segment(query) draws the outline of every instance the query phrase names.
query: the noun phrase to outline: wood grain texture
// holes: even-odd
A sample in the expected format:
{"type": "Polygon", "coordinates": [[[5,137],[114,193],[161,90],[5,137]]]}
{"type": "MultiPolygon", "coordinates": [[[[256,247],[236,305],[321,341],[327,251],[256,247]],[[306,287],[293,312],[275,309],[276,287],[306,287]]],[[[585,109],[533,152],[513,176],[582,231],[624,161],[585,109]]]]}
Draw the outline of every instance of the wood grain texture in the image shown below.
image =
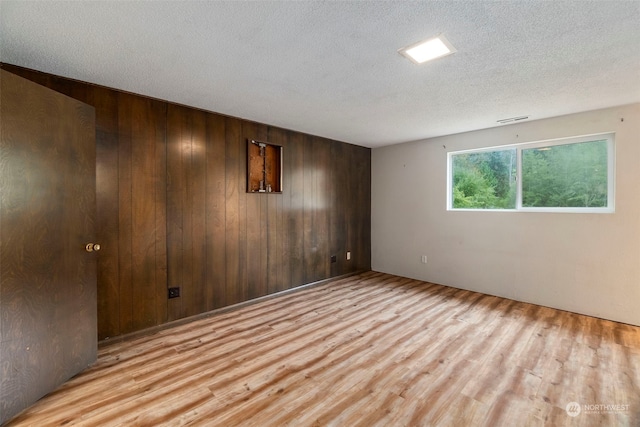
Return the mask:
{"type": "Polygon", "coordinates": [[[333,276],[370,269],[370,149],[208,112],[9,65],[2,64],[3,68],[95,107],[96,111],[98,238],[103,247],[98,259],[98,337],[103,340],[333,276]],[[269,142],[283,146],[283,194],[246,194],[247,139],[269,142]],[[167,300],[167,287],[181,287],[181,297],[167,300]],[[352,251],[352,261],[346,261],[346,251],[352,251]],[[331,255],[336,255],[338,263],[330,264],[331,255]]]}
{"type": "Polygon", "coordinates": [[[225,281],[226,273],[226,255],[225,250],[226,230],[225,199],[226,195],[225,162],[225,119],[221,116],[209,114],[207,118],[207,138],[210,142],[206,155],[206,204],[207,208],[206,213],[206,282],[212,285],[205,287],[206,311],[226,306],[226,285],[225,281]]]}
{"type": "Polygon", "coordinates": [[[304,200],[304,179],[305,175],[304,162],[304,135],[300,134],[290,134],[289,145],[290,149],[284,150],[285,160],[285,164],[290,168],[291,180],[286,180],[284,196],[290,195],[290,205],[288,215],[287,233],[289,250],[289,267],[291,271],[291,279],[288,285],[290,287],[295,287],[305,283],[305,230],[304,215],[305,211],[304,200]]]}
{"type": "MultiPolygon", "coordinates": [[[[157,171],[157,158],[164,156],[166,104],[161,102],[127,94],[123,104],[130,108],[120,108],[120,139],[128,138],[127,142],[131,147],[131,179],[130,183],[131,205],[131,218],[126,220],[131,223],[131,260],[122,260],[131,265],[132,303],[132,329],[137,330],[156,325],[157,319],[166,316],[166,296],[157,293],[157,259],[156,246],[158,242],[157,231],[156,215],[158,211],[157,201],[161,196],[156,192],[158,179],[164,174],[164,170],[157,171]],[[165,304],[158,304],[159,300],[165,304]],[[158,148],[161,152],[157,153],[158,148]]],[[[166,226],[160,222],[160,229],[166,226]]]]}
{"type": "Polygon", "coordinates": [[[332,281],[125,342],[102,346],[96,366],[70,381],[10,422],[8,426],[49,425],[117,426],[122,425],[301,426],[637,426],[640,418],[640,328],[562,311],[380,273],[370,272],[332,281]],[[574,418],[567,415],[566,405],[573,400],[584,405],[628,405],[627,409],[606,413],[583,413],[574,418]]]}
{"type": "Polygon", "coordinates": [[[96,323],[96,256],[85,251],[85,243],[95,241],[95,115],[92,107],[0,69],[1,90],[0,133],[0,424],[95,361],[97,348],[96,323]]]}
{"type": "Polygon", "coordinates": [[[96,234],[102,248],[97,260],[98,264],[97,272],[98,278],[98,326],[99,336],[106,331],[110,331],[110,335],[115,336],[120,334],[120,317],[117,309],[120,291],[119,279],[118,244],[119,223],[118,210],[119,201],[118,188],[118,96],[116,92],[108,89],[91,86],[87,86],[89,93],[85,102],[95,106],[96,112],[96,200],[97,207],[96,228],[96,234]]]}

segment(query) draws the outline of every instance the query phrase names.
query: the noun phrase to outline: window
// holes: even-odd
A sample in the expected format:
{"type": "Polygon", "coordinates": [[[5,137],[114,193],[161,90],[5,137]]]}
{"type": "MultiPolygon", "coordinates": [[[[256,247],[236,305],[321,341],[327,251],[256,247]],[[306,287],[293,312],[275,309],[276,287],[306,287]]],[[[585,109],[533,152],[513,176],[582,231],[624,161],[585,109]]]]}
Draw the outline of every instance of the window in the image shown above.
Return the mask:
{"type": "Polygon", "coordinates": [[[448,153],[448,210],[508,210],[566,212],[613,212],[614,142],[612,133],[529,143],[448,153]]]}

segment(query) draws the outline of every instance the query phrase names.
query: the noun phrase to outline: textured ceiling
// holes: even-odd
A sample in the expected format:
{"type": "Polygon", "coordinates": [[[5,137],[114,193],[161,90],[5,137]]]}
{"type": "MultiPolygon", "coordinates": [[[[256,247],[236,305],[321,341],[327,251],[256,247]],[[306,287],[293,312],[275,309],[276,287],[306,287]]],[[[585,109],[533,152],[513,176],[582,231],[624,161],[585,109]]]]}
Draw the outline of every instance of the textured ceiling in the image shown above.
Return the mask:
{"type": "Polygon", "coordinates": [[[57,1],[35,2],[0,0],[0,61],[334,139],[372,147],[496,126],[499,119],[524,115],[535,119],[640,101],[640,1],[441,1],[243,2],[185,1],[175,2],[57,1]],[[443,32],[458,51],[453,55],[417,66],[398,54],[397,49],[443,32]]]}

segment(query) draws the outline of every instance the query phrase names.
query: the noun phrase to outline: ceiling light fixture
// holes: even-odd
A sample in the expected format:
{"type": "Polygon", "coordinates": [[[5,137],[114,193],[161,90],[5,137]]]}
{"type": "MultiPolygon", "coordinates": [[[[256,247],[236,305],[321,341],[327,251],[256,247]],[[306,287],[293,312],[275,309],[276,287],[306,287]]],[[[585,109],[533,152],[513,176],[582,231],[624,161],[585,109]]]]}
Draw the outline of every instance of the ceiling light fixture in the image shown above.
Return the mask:
{"type": "Polygon", "coordinates": [[[428,61],[455,53],[457,51],[446,38],[443,34],[437,36],[424,41],[419,42],[404,48],[398,50],[398,52],[416,64],[421,64],[428,61]]]}

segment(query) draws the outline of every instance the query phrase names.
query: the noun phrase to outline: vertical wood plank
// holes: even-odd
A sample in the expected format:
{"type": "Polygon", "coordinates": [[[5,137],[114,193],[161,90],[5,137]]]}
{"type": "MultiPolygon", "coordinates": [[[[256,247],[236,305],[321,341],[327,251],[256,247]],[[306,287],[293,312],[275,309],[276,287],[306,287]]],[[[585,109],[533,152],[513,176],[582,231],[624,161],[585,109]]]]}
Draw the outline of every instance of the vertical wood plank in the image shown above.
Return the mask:
{"type": "Polygon", "coordinates": [[[116,91],[98,87],[91,85],[87,102],[95,107],[96,111],[96,203],[97,207],[96,224],[97,241],[102,245],[97,261],[98,340],[102,340],[114,336],[120,335],[120,318],[119,313],[120,301],[118,252],[119,247],[118,214],[119,210],[118,193],[118,95],[116,91]]]}
{"type": "Polygon", "coordinates": [[[159,133],[155,140],[155,157],[154,162],[155,172],[155,190],[154,194],[155,198],[155,219],[155,260],[156,264],[155,273],[156,315],[156,324],[162,324],[168,322],[168,303],[167,296],[168,292],[167,279],[167,115],[168,103],[162,103],[162,107],[158,113],[163,119],[158,119],[159,123],[157,130],[159,133]]]}
{"type": "Polygon", "coordinates": [[[131,130],[131,211],[132,215],[131,224],[132,241],[131,245],[132,263],[133,330],[139,330],[159,324],[157,309],[159,300],[164,300],[165,295],[158,295],[156,279],[156,203],[155,199],[156,185],[156,149],[165,140],[164,129],[165,103],[135,96],[131,96],[127,101],[131,106],[131,115],[125,118],[131,130]]]}
{"type": "Polygon", "coordinates": [[[304,248],[304,153],[305,146],[303,135],[298,133],[290,132],[290,168],[291,172],[290,179],[290,209],[287,223],[289,252],[290,256],[289,260],[291,272],[291,280],[288,284],[289,288],[298,286],[305,283],[304,248]]]}
{"type": "Polygon", "coordinates": [[[186,317],[190,311],[190,304],[194,301],[193,276],[193,212],[191,204],[193,197],[193,190],[194,184],[191,170],[193,131],[193,117],[190,113],[189,109],[185,107],[176,107],[181,117],[181,135],[179,156],[181,160],[180,164],[181,166],[180,172],[183,185],[177,189],[180,193],[180,204],[182,212],[182,250],[179,258],[173,261],[182,263],[182,274],[179,285],[181,289],[181,294],[180,298],[175,298],[181,300],[179,317],[186,317]]]}
{"type": "MultiPolygon", "coordinates": [[[[287,193],[275,194],[267,198],[267,221],[269,225],[267,232],[267,281],[266,286],[268,294],[274,293],[284,289],[282,285],[283,279],[283,242],[284,238],[283,225],[283,217],[284,215],[282,211],[283,199],[287,198],[287,193]]],[[[269,127],[268,140],[275,144],[280,145],[286,150],[285,134],[281,129],[269,127]]]]}
{"type": "Polygon", "coordinates": [[[118,93],[118,129],[119,133],[118,152],[118,251],[119,290],[120,302],[119,306],[120,328],[120,333],[127,333],[135,330],[133,314],[134,306],[133,302],[132,251],[132,210],[133,206],[132,195],[132,124],[131,120],[132,110],[131,94],[118,93]]]}
{"type": "Polygon", "coordinates": [[[238,153],[238,162],[235,167],[231,172],[237,174],[238,208],[238,257],[239,265],[238,288],[238,301],[245,301],[249,299],[249,282],[251,279],[248,275],[248,259],[247,252],[248,230],[248,215],[246,185],[246,139],[242,133],[242,125],[243,121],[240,121],[238,129],[239,132],[238,137],[232,140],[238,153]]]}
{"type": "MultiPolygon", "coordinates": [[[[247,281],[246,298],[251,299],[260,296],[260,290],[263,279],[260,274],[261,260],[261,230],[263,223],[261,209],[261,199],[266,194],[261,194],[251,193],[247,195],[246,191],[242,193],[243,197],[246,201],[245,221],[246,238],[241,239],[241,246],[246,250],[246,271],[247,281]]],[[[263,141],[266,139],[259,136],[258,125],[252,122],[243,121],[242,126],[242,136],[243,144],[246,150],[247,143],[246,139],[263,141]]]]}
{"type": "MultiPolygon", "coordinates": [[[[268,202],[279,194],[247,194],[247,200],[256,199],[259,207],[258,231],[257,242],[249,243],[258,248],[257,256],[258,260],[256,278],[254,281],[255,288],[253,293],[253,297],[265,296],[268,292],[268,260],[269,256],[268,239],[268,231],[273,225],[269,223],[268,208],[268,202]]],[[[259,140],[268,141],[268,126],[261,124],[256,124],[256,136],[259,140]]]]}
{"type": "MultiPolygon", "coordinates": [[[[185,240],[185,248],[191,248],[191,253],[185,252],[185,257],[191,259],[190,291],[189,295],[190,299],[187,304],[186,316],[195,315],[206,311],[207,303],[205,297],[206,275],[206,244],[205,218],[206,214],[206,139],[207,135],[206,126],[206,113],[198,110],[188,109],[191,117],[191,150],[186,153],[190,158],[190,165],[187,172],[189,177],[190,197],[187,201],[186,212],[190,212],[191,216],[190,244],[185,240]]],[[[188,265],[185,258],[185,265],[188,265]]]]}
{"type": "Polygon", "coordinates": [[[303,246],[304,250],[303,257],[303,283],[314,282],[318,248],[317,241],[318,237],[315,232],[316,208],[316,198],[317,194],[315,190],[316,182],[316,175],[315,164],[316,162],[314,146],[312,139],[313,137],[305,135],[303,139],[304,152],[303,153],[303,165],[302,169],[303,185],[303,246]]]}
{"type": "Polygon", "coordinates": [[[351,244],[355,249],[352,255],[353,263],[349,271],[368,270],[371,268],[371,217],[370,213],[371,199],[371,163],[370,150],[362,147],[346,144],[346,147],[352,152],[350,157],[356,166],[353,170],[356,174],[349,177],[349,181],[355,188],[352,194],[353,199],[349,204],[349,208],[353,221],[351,225],[355,230],[351,235],[351,244]]]}
{"type": "MultiPolygon", "coordinates": [[[[167,178],[167,194],[166,198],[167,220],[167,287],[178,287],[182,285],[184,266],[182,262],[183,250],[183,216],[184,212],[182,192],[186,185],[183,172],[183,160],[182,151],[183,131],[185,127],[184,118],[181,113],[181,109],[169,103],[167,113],[167,157],[166,162],[167,178]]],[[[180,318],[182,314],[182,298],[175,298],[168,301],[167,320],[171,321],[180,318]]]]}
{"type": "Polygon", "coordinates": [[[241,174],[239,164],[244,160],[244,156],[240,149],[241,130],[241,121],[231,118],[225,118],[225,157],[226,179],[226,197],[225,210],[226,226],[225,241],[226,263],[226,303],[230,305],[241,301],[243,296],[243,276],[240,271],[245,266],[245,261],[241,259],[246,250],[241,248],[241,240],[246,233],[241,233],[241,223],[244,224],[244,219],[239,218],[246,213],[240,203],[240,193],[242,186],[241,180],[246,179],[241,174]]]}
{"type": "Polygon", "coordinates": [[[225,249],[226,231],[225,223],[226,219],[225,202],[226,180],[225,175],[225,119],[221,116],[208,113],[207,119],[206,172],[206,267],[206,288],[205,292],[207,303],[207,310],[226,306],[226,253],[225,249]]]}
{"type": "Polygon", "coordinates": [[[331,147],[330,141],[322,138],[317,138],[314,142],[315,173],[316,172],[315,180],[316,202],[315,215],[316,213],[314,233],[316,237],[317,252],[314,267],[315,274],[312,281],[321,280],[330,276],[330,258],[331,254],[330,237],[330,211],[332,208],[330,204],[331,198],[330,180],[331,176],[331,165],[330,161],[331,147]]]}
{"type": "Polygon", "coordinates": [[[331,174],[332,186],[330,224],[331,246],[331,255],[336,255],[336,262],[331,264],[331,275],[336,276],[342,274],[345,270],[346,264],[345,253],[347,249],[346,244],[346,220],[349,215],[347,208],[349,200],[348,201],[346,190],[348,186],[347,165],[347,160],[345,155],[344,144],[334,141],[331,144],[331,160],[332,170],[331,174]]]}
{"type": "Polygon", "coordinates": [[[279,205],[278,223],[279,253],[280,259],[278,263],[278,276],[277,291],[281,291],[287,289],[291,283],[291,267],[290,248],[288,242],[288,220],[291,210],[291,185],[290,142],[290,134],[285,130],[279,129],[280,141],[283,147],[283,166],[282,164],[283,193],[279,205]]]}
{"type": "MultiPolygon", "coordinates": [[[[357,218],[354,216],[355,212],[350,203],[344,203],[344,213],[346,225],[345,242],[345,251],[352,252],[352,256],[355,253],[353,245],[355,240],[355,231],[357,227],[357,218]]],[[[359,165],[351,163],[355,160],[351,147],[344,147],[345,151],[346,164],[352,164],[353,168],[347,171],[347,176],[346,180],[350,183],[346,187],[344,194],[345,200],[354,200],[357,196],[357,184],[349,181],[359,175],[355,172],[359,165]]],[[[347,273],[353,271],[354,267],[353,257],[351,261],[345,261],[344,270],[347,273]]]]}

